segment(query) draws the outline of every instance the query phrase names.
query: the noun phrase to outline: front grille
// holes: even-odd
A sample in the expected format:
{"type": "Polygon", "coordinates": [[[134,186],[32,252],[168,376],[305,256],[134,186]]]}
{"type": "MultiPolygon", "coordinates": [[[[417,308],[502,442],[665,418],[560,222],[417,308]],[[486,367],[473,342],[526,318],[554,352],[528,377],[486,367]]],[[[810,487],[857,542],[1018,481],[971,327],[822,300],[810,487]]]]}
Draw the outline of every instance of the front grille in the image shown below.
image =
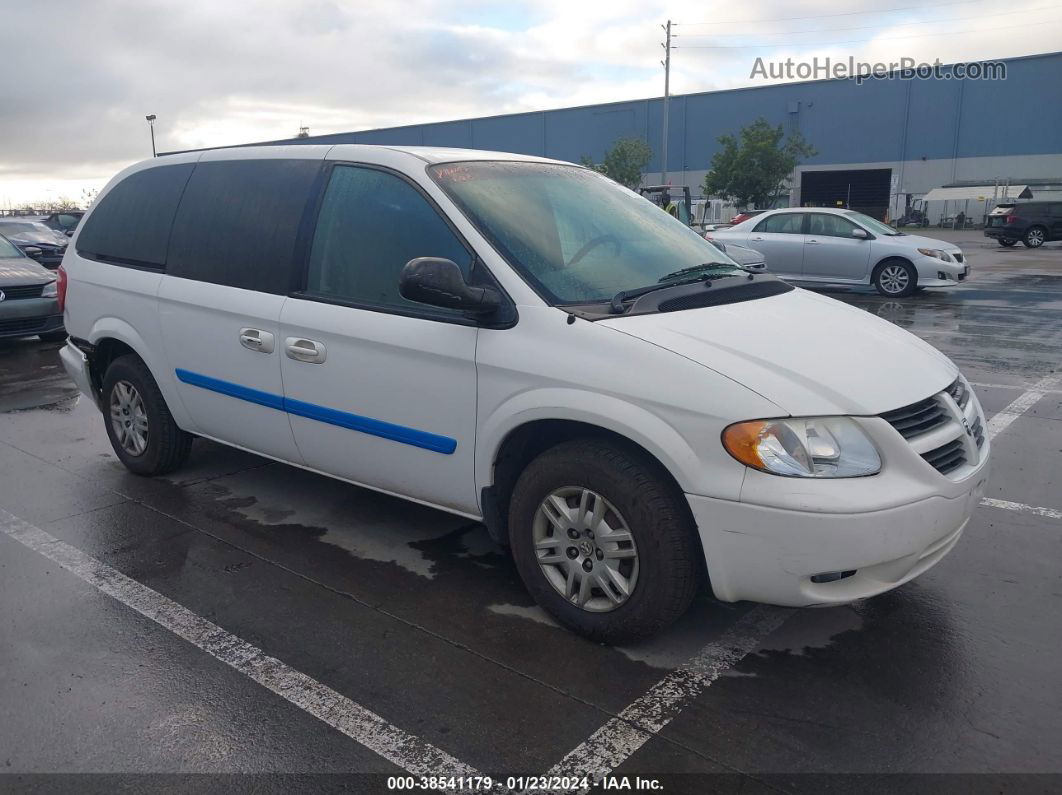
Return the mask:
{"type": "Polygon", "coordinates": [[[947,391],[959,406],[964,409],[969,401],[970,394],[965,385],[961,379],[957,379],[948,387],[947,391]]]}
{"type": "Polygon", "coordinates": [[[887,412],[880,416],[888,422],[906,439],[920,435],[944,424],[948,421],[946,412],[934,396],[902,408],[887,412]]]}
{"type": "Polygon", "coordinates": [[[963,442],[960,437],[922,455],[924,460],[944,475],[963,465],[966,460],[963,442]]]}
{"type": "Polygon", "coordinates": [[[30,319],[22,319],[0,320],[0,333],[16,333],[20,332],[33,333],[43,328],[47,322],[47,318],[34,318],[30,319]]]}
{"type": "Polygon", "coordinates": [[[971,426],[971,432],[979,449],[982,447],[984,442],[984,430],[981,418],[979,415],[971,426]]]}
{"type": "Polygon", "coordinates": [[[11,300],[35,298],[41,297],[43,291],[44,285],[33,285],[29,286],[0,287],[0,292],[5,296],[5,300],[11,300]]]}

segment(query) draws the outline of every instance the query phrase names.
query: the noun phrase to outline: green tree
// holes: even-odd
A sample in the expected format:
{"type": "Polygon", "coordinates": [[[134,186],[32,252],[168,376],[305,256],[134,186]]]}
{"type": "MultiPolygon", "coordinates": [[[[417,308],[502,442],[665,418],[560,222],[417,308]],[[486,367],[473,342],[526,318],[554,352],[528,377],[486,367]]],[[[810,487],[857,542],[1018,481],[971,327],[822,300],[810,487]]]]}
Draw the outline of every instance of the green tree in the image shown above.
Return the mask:
{"type": "Polygon", "coordinates": [[[718,140],[721,147],[714,155],[704,182],[705,195],[727,199],[742,208],[768,208],[789,186],[789,176],[802,159],[813,156],[818,153],[797,131],[785,137],[782,126],[774,127],[761,117],[740,131],[739,136],[723,135],[718,140]]]}
{"type": "Polygon", "coordinates": [[[582,164],[608,176],[615,181],[633,190],[640,185],[644,172],[652,156],[652,150],[643,139],[636,137],[625,137],[617,140],[605,155],[602,163],[596,165],[589,156],[583,156],[581,160],[582,164]]]}

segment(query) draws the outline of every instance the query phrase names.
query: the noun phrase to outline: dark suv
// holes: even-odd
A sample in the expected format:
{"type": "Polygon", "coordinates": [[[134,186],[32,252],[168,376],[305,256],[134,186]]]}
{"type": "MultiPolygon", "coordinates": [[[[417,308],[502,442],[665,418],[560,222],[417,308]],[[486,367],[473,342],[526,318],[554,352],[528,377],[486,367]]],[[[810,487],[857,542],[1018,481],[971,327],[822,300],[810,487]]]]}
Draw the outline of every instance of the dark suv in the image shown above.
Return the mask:
{"type": "Polygon", "coordinates": [[[1001,246],[1009,247],[1014,245],[1020,240],[1026,247],[1036,248],[1049,241],[1062,240],[1062,202],[1028,201],[1028,202],[1000,204],[989,214],[984,232],[985,236],[997,239],[1001,246]]]}

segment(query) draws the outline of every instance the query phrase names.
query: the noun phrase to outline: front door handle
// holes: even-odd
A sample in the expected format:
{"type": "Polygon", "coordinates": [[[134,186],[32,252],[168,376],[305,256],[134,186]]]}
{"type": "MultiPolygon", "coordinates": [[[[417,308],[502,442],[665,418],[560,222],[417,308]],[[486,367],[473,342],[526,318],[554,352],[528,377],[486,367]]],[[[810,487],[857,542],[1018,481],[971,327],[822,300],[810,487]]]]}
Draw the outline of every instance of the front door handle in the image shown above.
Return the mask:
{"type": "Polygon", "coordinates": [[[241,328],[239,336],[240,344],[247,349],[254,351],[268,354],[273,352],[275,347],[275,339],[272,333],[252,328],[241,328]]]}
{"type": "Polygon", "coordinates": [[[288,337],[285,341],[286,355],[292,359],[308,363],[324,363],[326,356],[326,349],[324,344],[314,340],[292,337],[288,337]]]}
{"type": "Polygon", "coordinates": [[[761,236],[755,236],[750,239],[756,241],[761,241],[765,239],[761,236]]]}
{"type": "Polygon", "coordinates": [[[818,245],[819,241],[814,239],[810,239],[806,241],[809,245],[811,244],[818,245]]]}

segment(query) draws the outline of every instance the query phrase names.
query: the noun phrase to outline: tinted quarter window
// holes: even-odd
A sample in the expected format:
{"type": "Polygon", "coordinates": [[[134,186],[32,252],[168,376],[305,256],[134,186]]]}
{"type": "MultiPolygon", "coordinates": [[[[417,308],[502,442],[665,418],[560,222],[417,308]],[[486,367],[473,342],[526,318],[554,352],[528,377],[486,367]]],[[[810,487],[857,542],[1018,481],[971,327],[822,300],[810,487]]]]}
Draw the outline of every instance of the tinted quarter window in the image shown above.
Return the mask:
{"type": "Polygon", "coordinates": [[[79,253],[112,262],[160,269],[164,266],[171,227],[182,192],[194,168],[194,164],[179,164],[145,169],[132,174],[113,187],[99,202],[90,215],[78,238],[77,247],[79,253]]]}
{"type": "Polygon", "coordinates": [[[801,234],[803,217],[803,213],[781,213],[767,217],[755,227],[754,232],[796,234],[801,234]]]}
{"type": "Polygon", "coordinates": [[[306,208],[312,198],[314,181],[320,171],[321,163],[315,160],[248,159],[232,161],[198,163],[189,181],[175,218],[166,272],[178,277],[277,294],[287,294],[294,286],[294,259],[297,235],[306,208]]]}
{"type": "MultiPolygon", "coordinates": [[[[468,278],[473,259],[470,253],[436,210],[418,190],[400,177],[384,171],[363,167],[337,166],[333,172],[321,207],[310,255],[306,293],[377,306],[428,311],[426,306],[404,299],[398,292],[400,271],[412,258],[439,257],[454,261],[468,278]]],[[[433,308],[432,312],[447,311],[433,308]]]]}

